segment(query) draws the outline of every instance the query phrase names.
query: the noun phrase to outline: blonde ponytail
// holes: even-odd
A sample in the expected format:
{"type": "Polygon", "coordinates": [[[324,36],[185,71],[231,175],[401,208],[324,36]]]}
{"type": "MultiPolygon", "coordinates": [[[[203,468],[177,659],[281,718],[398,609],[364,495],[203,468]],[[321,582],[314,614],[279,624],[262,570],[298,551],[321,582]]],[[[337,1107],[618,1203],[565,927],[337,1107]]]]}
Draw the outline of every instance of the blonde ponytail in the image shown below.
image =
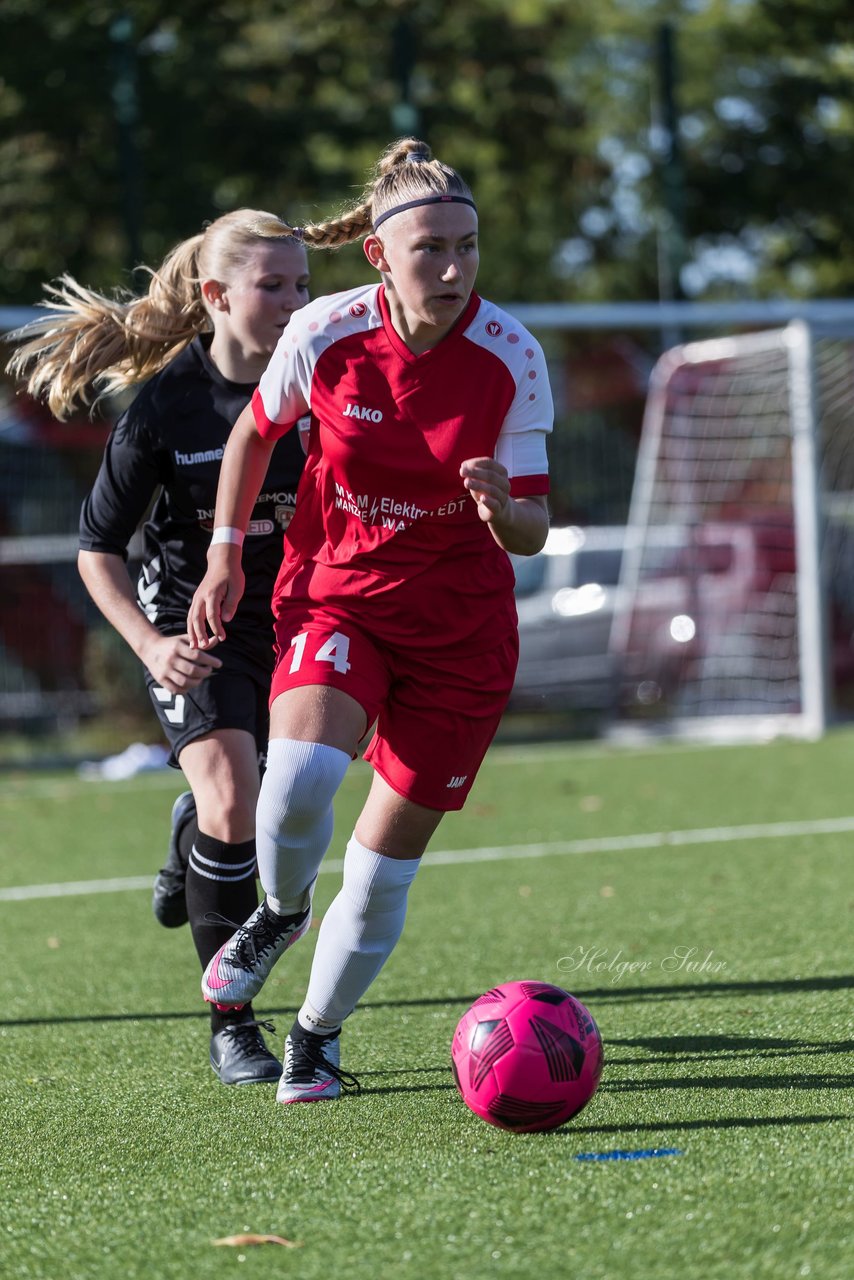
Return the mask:
{"type": "Polygon", "coordinates": [[[46,401],[55,417],[66,418],[76,405],[94,406],[103,397],[142,382],[170,363],[197,334],[213,329],[199,286],[204,279],[226,279],[230,271],[242,265],[252,247],[261,241],[294,234],[282,220],[261,210],[238,210],[216,219],[201,233],[178,244],[155,271],[147,267],[149,286],[146,295],[137,296],[125,291],[107,297],[84,287],[67,274],[45,288],[47,315],[8,335],[18,345],[7,365],[8,372],[23,380],[28,394],[46,401]],[[262,224],[269,228],[265,233],[257,229],[262,224]]]}

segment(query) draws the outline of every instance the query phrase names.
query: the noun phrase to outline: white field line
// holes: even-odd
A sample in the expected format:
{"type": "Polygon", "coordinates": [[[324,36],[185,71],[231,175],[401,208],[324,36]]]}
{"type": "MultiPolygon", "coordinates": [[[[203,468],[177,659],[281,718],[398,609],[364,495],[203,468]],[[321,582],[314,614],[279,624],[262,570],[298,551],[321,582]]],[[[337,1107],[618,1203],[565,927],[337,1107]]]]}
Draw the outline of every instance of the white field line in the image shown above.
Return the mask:
{"type": "MultiPolygon", "coordinates": [[[[442,866],[578,855],[622,852],[656,848],[701,845],[760,839],[788,839],[806,836],[822,836],[854,831],[854,816],[838,818],[683,830],[586,839],[427,852],[423,859],[423,866],[442,866]]],[[[4,902],[138,890],[151,890],[153,876],[135,877],[24,886],[0,889],[0,902],[4,902]]],[[[343,859],[325,860],[320,869],[321,873],[342,873],[343,859]]]]}
{"type": "MultiPolygon", "coordinates": [[[[149,790],[170,790],[175,794],[186,785],[181,774],[171,768],[143,772],[128,779],[83,778],[76,774],[63,777],[41,778],[32,774],[21,773],[11,781],[4,779],[0,770],[0,802],[13,802],[25,799],[67,800],[70,796],[102,789],[111,794],[149,790]]],[[[487,760],[490,765],[517,767],[520,762],[528,764],[550,763],[561,757],[569,762],[591,759],[597,760],[618,755],[620,759],[636,756],[653,756],[664,753],[672,753],[672,744],[652,742],[648,744],[581,743],[569,745],[557,743],[551,744],[520,743],[496,743],[490,749],[487,760]]],[[[350,767],[347,778],[366,779],[372,777],[371,767],[358,759],[350,767]]],[[[679,742],[680,754],[689,751],[721,751],[720,744],[679,742]]]]}

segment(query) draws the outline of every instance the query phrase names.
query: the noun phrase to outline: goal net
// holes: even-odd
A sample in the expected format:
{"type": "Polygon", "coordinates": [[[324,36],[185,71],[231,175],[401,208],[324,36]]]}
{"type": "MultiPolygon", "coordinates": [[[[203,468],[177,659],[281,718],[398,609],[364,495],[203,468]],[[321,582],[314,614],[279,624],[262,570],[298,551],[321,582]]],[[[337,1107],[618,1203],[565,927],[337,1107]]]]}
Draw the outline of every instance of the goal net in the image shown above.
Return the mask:
{"type": "Polygon", "coordinates": [[[616,729],[642,725],[694,736],[767,737],[781,732],[815,738],[845,697],[854,669],[854,342],[794,321],[782,329],[679,345],[659,359],[651,376],[628,522],[625,553],[610,642],[616,673],[616,729]]]}

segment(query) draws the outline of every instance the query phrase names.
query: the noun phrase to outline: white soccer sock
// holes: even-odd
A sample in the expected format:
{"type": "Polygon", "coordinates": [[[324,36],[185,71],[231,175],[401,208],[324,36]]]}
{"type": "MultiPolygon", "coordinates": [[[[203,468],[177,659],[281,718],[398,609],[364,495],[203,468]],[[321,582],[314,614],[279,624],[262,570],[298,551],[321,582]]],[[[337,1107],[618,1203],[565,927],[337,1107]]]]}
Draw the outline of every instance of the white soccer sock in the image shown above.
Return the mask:
{"type": "Polygon", "coordinates": [[[420,859],[402,860],[390,858],[365,848],[353,836],[347,847],[342,888],[323,918],[316,947],[305,1003],[298,1016],[300,1024],[308,1031],[335,1030],[352,1011],[380,971],[402,933],[405,917],[408,891],[420,864],[420,859]]]}
{"type": "Polygon", "coordinates": [[[320,744],[287,739],[271,739],[268,746],[267,761],[256,812],[256,845],[259,876],[271,909],[283,915],[299,913],[308,906],[308,889],[314,880],[332,837],[333,827],[332,801],[350,763],[350,756],[344,751],[320,744]]]}

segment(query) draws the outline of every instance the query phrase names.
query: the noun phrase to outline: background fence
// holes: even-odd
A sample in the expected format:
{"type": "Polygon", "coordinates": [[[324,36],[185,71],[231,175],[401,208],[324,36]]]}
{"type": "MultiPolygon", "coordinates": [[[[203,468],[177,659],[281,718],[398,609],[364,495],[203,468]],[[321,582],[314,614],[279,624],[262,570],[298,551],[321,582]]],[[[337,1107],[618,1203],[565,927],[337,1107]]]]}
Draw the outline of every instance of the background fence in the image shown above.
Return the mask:
{"type": "MultiPolygon", "coordinates": [[[[109,727],[113,743],[156,734],[137,662],[90,602],[76,571],[76,531],[80,504],[94,478],[109,428],[119,406],[112,405],[95,421],[83,414],[61,424],[44,408],[18,393],[7,378],[0,383],[0,758],[18,757],[59,733],[70,742],[91,726],[109,727]]],[[[623,526],[628,520],[650,375],[662,351],[683,340],[771,328],[797,316],[829,333],[854,334],[854,302],[701,305],[689,304],[639,304],[616,306],[508,306],[541,340],[548,356],[556,404],[556,427],[551,446],[553,525],[623,526]]],[[[833,447],[838,454],[854,431],[849,384],[837,381],[828,411],[834,420],[833,447]]],[[[24,323],[34,313],[0,308],[0,330],[24,323]]]]}

